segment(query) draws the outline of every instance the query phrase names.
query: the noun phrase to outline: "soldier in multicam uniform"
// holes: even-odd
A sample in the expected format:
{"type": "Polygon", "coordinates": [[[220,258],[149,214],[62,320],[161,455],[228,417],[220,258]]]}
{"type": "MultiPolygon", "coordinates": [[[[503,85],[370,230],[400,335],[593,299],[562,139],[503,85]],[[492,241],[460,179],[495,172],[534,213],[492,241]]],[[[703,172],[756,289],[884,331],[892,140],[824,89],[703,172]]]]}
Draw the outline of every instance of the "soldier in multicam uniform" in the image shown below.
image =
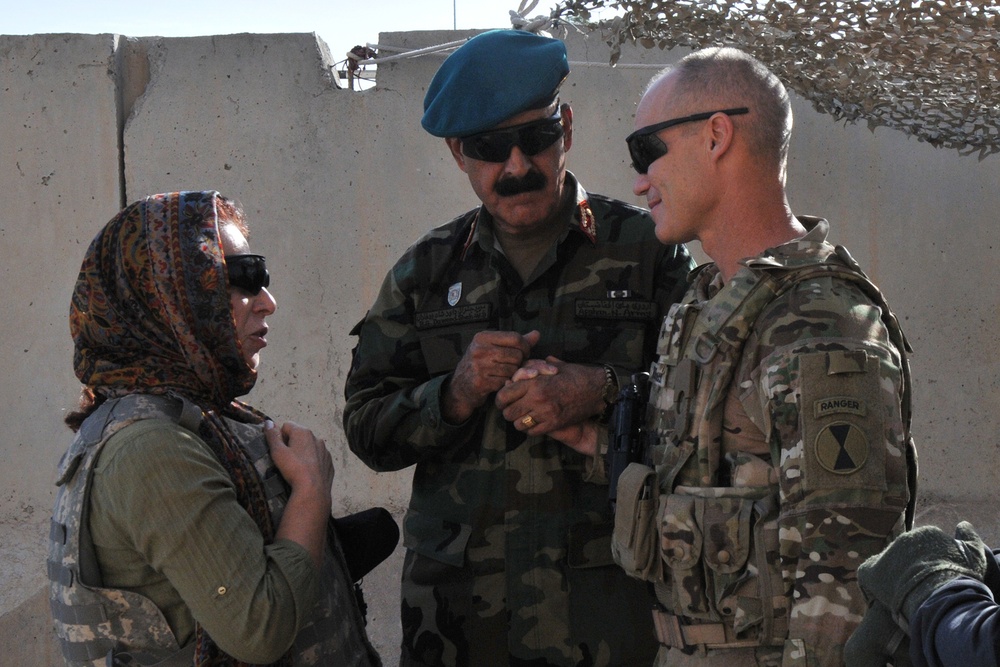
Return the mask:
{"type": "Polygon", "coordinates": [[[423,127],[444,139],[483,205],[424,235],[391,269],[371,310],[352,332],[360,337],[346,386],[345,430],[352,450],[375,470],[399,470],[415,464],[412,494],[403,529],[406,554],[402,586],[402,665],[538,665],[608,666],[649,665],[657,649],[644,584],[627,578],[614,564],[610,549],[612,522],[599,454],[584,456],[545,436],[551,431],[603,416],[617,392],[617,377],[648,366],[665,309],[683,293],[691,262],[683,247],[657,244],[651,222],[643,210],[585,191],[564,165],[573,137],[573,111],[556,97],[568,69],[565,47],[558,39],[502,29],[473,37],[445,61],[427,90],[423,127]],[[549,359],[559,372],[507,383],[528,358],[549,359]]]}
{"type": "Polygon", "coordinates": [[[265,415],[234,398],[248,393],[255,383],[259,351],[265,346],[266,319],[275,309],[263,256],[250,254],[240,209],[215,192],[183,192],[151,196],[129,206],[105,226],[88,249],[73,296],[70,321],[75,344],[74,366],[85,388],[81,409],[66,419],[78,434],[60,463],[57,495],[49,544],[50,603],[57,637],[68,666],[148,665],[168,667],[262,664],[376,667],[382,663],[369,642],[340,543],[329,524],[332,461],[323,441],[296,424],[265,425],[265,415]]]}
{"type": "MultiPolygon", "coordinates": [[[[693,53],[654,79],[637,108],[634,133],[626,139],[638,177],[633,191],[647,197],[659,240],[667,244],[699,240],[714,262],[699,269],[686,296],[665,317],[650,375],[649,464],[632,463],[618,480],[614,548],[616,559],[630,575],[652,583],[657,603],[653,615],[660,643],[659,666],[842,666],[844,644],[866,608],[856,580],[858,566],[905,529],[914,492],[915,456],[909,436],[909,383],[905,340],[883,298],[844,249],[827,243],[828,222],[791,214],[785,194],[787,148],[792,124],[790,103],[783,85],[760,62],[734,49],[709,49],[693,53]]],[[[565,442],[593,438],[577,432],[565,442]]]]}

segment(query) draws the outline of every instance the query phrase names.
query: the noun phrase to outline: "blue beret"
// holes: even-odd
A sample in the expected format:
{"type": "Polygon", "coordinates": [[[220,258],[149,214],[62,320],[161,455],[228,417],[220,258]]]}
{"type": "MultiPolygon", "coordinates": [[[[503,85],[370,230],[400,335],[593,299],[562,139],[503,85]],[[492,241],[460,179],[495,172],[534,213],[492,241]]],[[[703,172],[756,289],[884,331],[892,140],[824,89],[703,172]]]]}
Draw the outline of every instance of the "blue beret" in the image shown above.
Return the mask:
{"type": "Polygon", "coordinates": [[[542,107],[550,103],[569,71],[565,45],[562,41],[519,30],[492,30],[473,37],[448,57],[433,77],[424,100],[424,113],[421,123],[425,130],[437,137],[463,137],[490,129],[525,110],[542,107]]]}

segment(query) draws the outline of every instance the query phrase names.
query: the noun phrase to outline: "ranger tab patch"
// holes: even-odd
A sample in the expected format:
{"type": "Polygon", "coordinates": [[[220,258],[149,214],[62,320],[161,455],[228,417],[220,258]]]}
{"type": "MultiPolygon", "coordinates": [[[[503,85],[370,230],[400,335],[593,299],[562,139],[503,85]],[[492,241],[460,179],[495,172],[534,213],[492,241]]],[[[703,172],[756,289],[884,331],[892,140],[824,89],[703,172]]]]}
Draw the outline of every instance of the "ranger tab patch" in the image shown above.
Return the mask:
{"type": "Polygon", "coordinates": [[[819,399],[814,402],[814,416],[818,418],[838,413],[843,413],[852,414],[863,417],[867,415],[867,409],[865,401],[863,399],[851,396],[833,396],[825,398],[819,399]]]}

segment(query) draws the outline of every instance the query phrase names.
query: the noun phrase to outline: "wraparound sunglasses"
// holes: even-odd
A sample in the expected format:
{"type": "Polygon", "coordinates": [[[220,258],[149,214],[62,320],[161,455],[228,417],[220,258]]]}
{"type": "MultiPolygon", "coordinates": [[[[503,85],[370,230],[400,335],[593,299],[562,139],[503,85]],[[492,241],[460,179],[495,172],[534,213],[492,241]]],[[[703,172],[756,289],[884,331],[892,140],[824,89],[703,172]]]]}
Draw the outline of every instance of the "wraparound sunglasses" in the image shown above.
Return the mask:
{"type": "Polygon", "coordinates": [[[468,157],[478,160],[496,163],[506,162],[515,145],[527,156],[533,156],[548,148],[563,136],[564,132],[560,110],[553,116],[511,127],[483,132],[461,138],[462,153],[468,157]]]}
{"type": "Polygon", "coordinates": [[[253,254],[242,254],[225,257],[229,285],[240,289],[251,295],[255,296],[260,293],[261,289],[268,287],[270,283],[269,274],[264,256],[253,254]]]}
{"type": "Polygon", "coordinates": [[[721,113],[732,116],[746,114],[750,110],[746,107],[740,107],[699,113],[669,120],[643,127],[630,134],[626,139],[633,167],[638,174],[646,174],[650,165],[667,153],[667,145],[655,134],[672,126],[709,119],[717,113],[721,113]]]}

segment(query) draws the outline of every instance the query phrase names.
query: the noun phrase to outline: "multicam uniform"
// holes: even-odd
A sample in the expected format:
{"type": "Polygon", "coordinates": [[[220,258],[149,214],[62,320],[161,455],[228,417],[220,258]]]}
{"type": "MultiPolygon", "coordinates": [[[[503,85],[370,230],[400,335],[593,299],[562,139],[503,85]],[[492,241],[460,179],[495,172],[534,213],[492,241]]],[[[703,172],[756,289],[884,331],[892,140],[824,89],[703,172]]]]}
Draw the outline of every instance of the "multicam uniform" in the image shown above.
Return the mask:
{"type": "Polygon", "coordinates": [[[569,363],[610,364],[623,373],[635,371],[651,361],[657,327],[668,306],[682,294],[691,263],[685,248],[659,245],[647,214],[623,203],[586,193],[569,174],[566,186],[576,192],[576,208],[561,239],[525,284],[496,245],[487,212],[476,209],[425,235],[390,271],[374,306],[353,333],[360,335],[346,389],[345,428],[352,451],[376,470],[397,470],[416,464],[410,505],[403,528],[406,556],[402,592],[403,665],[649,665],[656,651],[645,588],[615,567],[610,552],[611,518],[605,486],[585,482],[592,461],[547,437],[527,437],[507,422],[491,400],[463,425],[448,425],[441,416],[442,387],[476,333],[484,330],[541,331],[541,339],[532,352],[534,358],[554,355],[569,363]]]}
{"type": "MultiPolygon", "coordinates": [[[[194,653],[191,612],[164,575],[153,568],[169,569],[179,550],[171,544],[157,550],[154,539],[133,548],[155,554],[144,579],[133,572],[134,585],[127,590],[102,586],[101,564],[90,541],[92,521],[115,521],[112,517],[89,515],[94,470],[102,450],[115,436],[138,437],[137,447],[156,447],[158,433],[176,439],[179,435],[204,446],[210,460],[216,456],[196,435],[202,411],[182,398],[133,394],[108,401],[89,416],[59,466],[59,487],[49,546],[50,603],[56,631],[67,665],[82,666],[113,664],[156,664],[165,667],[191,666],[194,653]],[[182,624],[189,630],[181,645],[166,617],[165,609],[185,615],[182,624]],[[157,602],[137,591],[157,591],[157,602]]],[[[381,665],[365,634],[364,623],[335,537],[328,544],[325,564],[318,577],[302,548],[281,541],[266,547],[270,566],[297,596],[287,601],[297,633],[288,664],[332,667],[381,665]]],[[[267,492],[268,508],[276,525],[280,521],[287,499],[287,488],[272,462],[260,426],[245,424],[226,418],[228,427],[251,455],[267,492]]],[[[261,604],[249,610],[247,599],[252,590],[236,577],[220,577],[230,590],[212,588],[208,613],[218,621],[254,623],[256,613],[267,619],[261,604]]],[[[278,628],[260,627],[255,641],[287,641],[269,638],[278,628]]],[[[221,501],[215,500],[205,514],[219,514],[221,501]]],[[[148,489],[156,488],[155,479],[136,480],[148,489]]],[[[215,488],[216,481],[200,480],[206,488],[215,488]]],[[[188,536],[191,541],[200,539],[196,531],[188,536]]],[[[154,525],[146,533],[156,533],[154,525]]]]}
{"type": "Polygon", "coordinates": [[[863,616],[866,606],[854,578],[857,567],[902,530],[915,476],[915,456],[909,436],[909,390],[905,340],[882,298],[845,251],[826,242],[828,224],[820,219],[799,218],[809,230],[805,236],[749,260],[725,286],[714,264],[700,270],[683,302],[673,307],[661,330],[657,362],[652,366],[649,430],[655,434],[654,469],[633,463],[619,482],[615,556],[631,575],[653,582],[659,607],[654,616],[661,644],[659,665],[842,665],[842,646],[863,616]]]}

